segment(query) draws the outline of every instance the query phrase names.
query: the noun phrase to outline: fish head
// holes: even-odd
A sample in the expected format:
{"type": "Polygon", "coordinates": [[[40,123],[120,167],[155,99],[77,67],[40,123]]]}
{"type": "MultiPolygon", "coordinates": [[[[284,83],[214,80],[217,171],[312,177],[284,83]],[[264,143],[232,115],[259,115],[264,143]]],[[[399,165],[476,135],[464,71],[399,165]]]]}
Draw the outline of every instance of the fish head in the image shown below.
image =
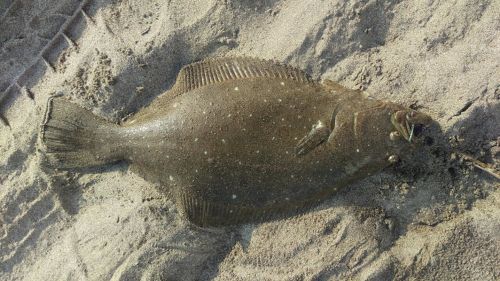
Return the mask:
{"type": "Polygon", "coordinates": [[[392,163],[399,161],[400,157],[407,155],[410,150],[414,150],[424,143],[424,128],[433,123],[431,117],[425,114],[395,103],[379,101],[371,106],[362,108],[354,114],[354,136],[346,139],[355,139],[355,153],[361,157],[365,156],[369,159],[385,159],[392,163]]]}

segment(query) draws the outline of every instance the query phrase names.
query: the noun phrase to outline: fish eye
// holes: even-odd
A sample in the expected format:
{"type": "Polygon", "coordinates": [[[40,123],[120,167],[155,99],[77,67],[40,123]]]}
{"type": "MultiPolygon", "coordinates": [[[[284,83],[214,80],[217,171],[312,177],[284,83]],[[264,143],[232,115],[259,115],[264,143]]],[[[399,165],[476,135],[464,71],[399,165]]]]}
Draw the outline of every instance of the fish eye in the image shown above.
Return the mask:
{"type": "Polygon", "coordinates": [[[412,110],[413,111],[408,112],[407,117],[408,121],[409,120],[413,118],[417,115],[417,112],[412,110]]]}
{"type": "MultiPolygon", "coordinates": [[[[395,118],[397,122],[402,123],[404,121],[405,115],[403,111],[397,111],[394,115],[395,118]]],[[[407,115],[406,118],[408,118],[407,115]]]]}

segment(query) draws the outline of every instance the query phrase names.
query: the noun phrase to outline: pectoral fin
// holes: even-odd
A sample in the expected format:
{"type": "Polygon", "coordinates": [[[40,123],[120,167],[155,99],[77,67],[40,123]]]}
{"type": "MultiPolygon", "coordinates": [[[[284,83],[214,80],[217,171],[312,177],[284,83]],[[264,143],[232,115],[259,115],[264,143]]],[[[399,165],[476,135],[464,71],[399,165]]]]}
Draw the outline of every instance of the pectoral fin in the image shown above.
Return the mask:
{"type": "Polygon", "coordinates": [[[319,121],[315,124],[314,124],[310,132],[303,138],[299,142],[297,146],[295,151],[297,156],[301,156],[306,154],[314,149],[327,140],[331,134],[331,130],[320,121],[319,121]]]}

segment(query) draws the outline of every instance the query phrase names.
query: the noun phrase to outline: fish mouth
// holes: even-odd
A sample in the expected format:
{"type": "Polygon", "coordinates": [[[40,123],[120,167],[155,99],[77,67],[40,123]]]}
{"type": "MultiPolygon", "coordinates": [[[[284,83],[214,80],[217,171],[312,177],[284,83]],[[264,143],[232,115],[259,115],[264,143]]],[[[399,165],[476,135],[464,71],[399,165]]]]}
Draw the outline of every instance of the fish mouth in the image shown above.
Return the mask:
{"type": "Polygon", "coordinates": [[[409,109],[407,110],[401,110],[397,111],[391,115],[391,121],[393,125],[402,137],[410,143],[414,141],[415,137],[418,137],[423,127],[431,124],[432,120],[428,115],[409,109]]]}

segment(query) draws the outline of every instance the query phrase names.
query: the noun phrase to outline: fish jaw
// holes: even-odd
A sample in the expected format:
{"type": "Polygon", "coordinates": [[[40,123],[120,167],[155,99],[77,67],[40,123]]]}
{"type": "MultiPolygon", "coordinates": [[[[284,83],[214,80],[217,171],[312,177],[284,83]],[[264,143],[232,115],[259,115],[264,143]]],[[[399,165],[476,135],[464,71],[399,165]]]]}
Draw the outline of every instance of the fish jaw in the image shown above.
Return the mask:
{"type": "Polygon", "coordinates": [[[415,126],[418,125],[429,126],[432,122],[432,118],[426,114],[410,109],[401,109],[403,110],[398,110],[391,115],[391,122],[399,134],[406,140],[411,143],[414,139],[415,126]]]}

